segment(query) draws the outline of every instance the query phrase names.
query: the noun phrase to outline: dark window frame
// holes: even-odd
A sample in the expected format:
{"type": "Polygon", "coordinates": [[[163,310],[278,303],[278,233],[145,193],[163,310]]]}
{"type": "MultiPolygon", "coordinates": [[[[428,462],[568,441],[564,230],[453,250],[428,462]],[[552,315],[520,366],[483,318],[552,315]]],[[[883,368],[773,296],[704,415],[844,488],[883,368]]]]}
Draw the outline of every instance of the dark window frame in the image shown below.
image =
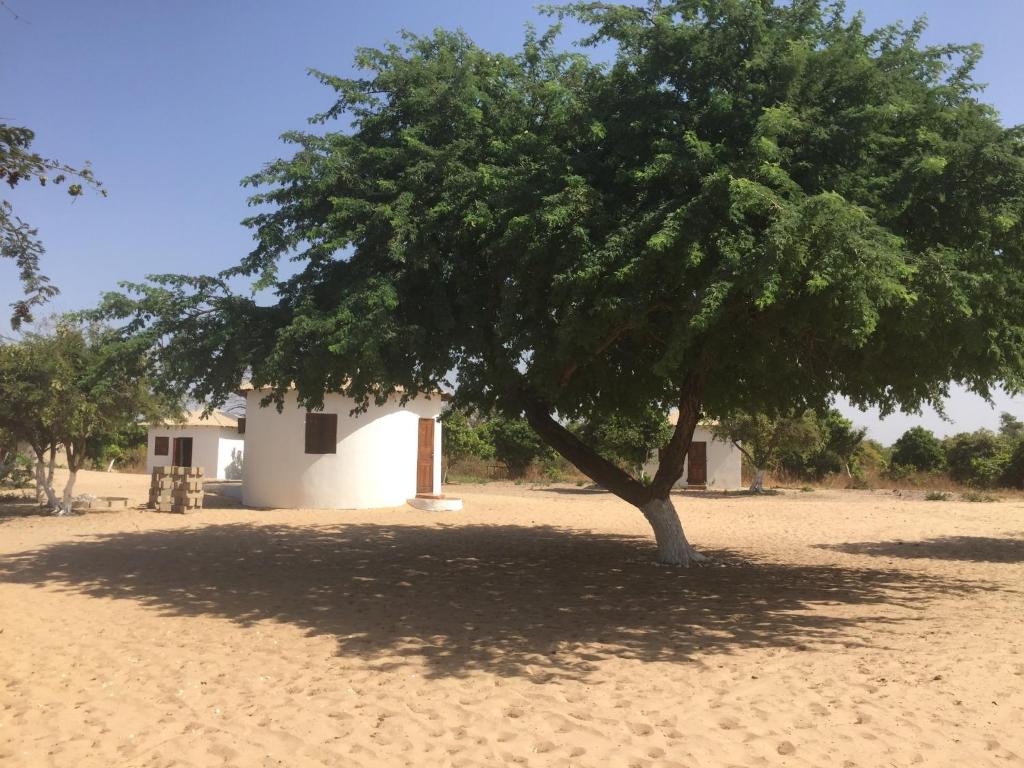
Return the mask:
{"type": "Polygon", "coordinates": [[[238,434],[245,435],[246,425],[246,417],[239,417],[237,420],[237,430],[238,434]]]}
{"type": "Polygon", "coordinates": [[[305,423],[305,453],[313,455],[337,454],[337,427],[338,415],[335,413],[307,412],[305,423]]]}
{"type": "Polygon", "coordinates": [[[169,456],[170,446],[170,436],[156,436],[154,440],[154,456],[169,456]]]}

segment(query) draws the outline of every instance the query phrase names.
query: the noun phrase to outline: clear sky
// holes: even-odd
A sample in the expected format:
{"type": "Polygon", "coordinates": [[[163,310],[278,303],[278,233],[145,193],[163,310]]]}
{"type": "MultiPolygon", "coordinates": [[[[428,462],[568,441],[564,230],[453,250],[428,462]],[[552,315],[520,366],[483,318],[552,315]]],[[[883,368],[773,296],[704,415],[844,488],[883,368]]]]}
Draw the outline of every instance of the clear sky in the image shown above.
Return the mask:
{"type": "MultiPolygon", "coordinates": [[[[238,223],[248,212],[240,179],[285,152],[277,137],[285,130],[303,128],[307,117],[331,104],[331,92],[305,74],[307,67],[349,74],[355,48],[393,41],[401,28],[421,33],[437,27],[462,27],[479,45],[506,52],[518,47],[526,21],[542,23],[531,0],[388,0],[372,3],[343,0],[217,0],[102,0],[0,0],[0,120],[36,130],[36,150],[74,165],[88,159],[110,193],[105,199],[92,194],[73,202],[61,192],[22,185],[8,194],[18,214],[39,228],[46,250],[44,270],[63,291],[50,308],[58,312],[88,306],[120,279],[139,280],[153,272],[213,272],[233,264],[250,249],[250,233],[238,223]]],[[[871,25],[928,15],[928,42],[982,42],[986,51],[977,78],[989,84],[984,98],[997,107],[1007,124],[1024,123],[1020,34],[1024,26],[1024,3],[1019,0],[850,0],[849,7],[863,9],[871,25]]],[[[1000,408],[1024,417],[1024,399],[999,398],[995,411],[978,398],[957,392],[947,406],[954,423],[944,423],[935,415],[895,416],[880,423],[876,415],[848,411],[877,438],[889,443],[909,426],[920,422],[942,434],[996,424],[1000,408]]],[[[18,297],[18,287],[13,263],[0,262],[0,309],[18,297]]]]}

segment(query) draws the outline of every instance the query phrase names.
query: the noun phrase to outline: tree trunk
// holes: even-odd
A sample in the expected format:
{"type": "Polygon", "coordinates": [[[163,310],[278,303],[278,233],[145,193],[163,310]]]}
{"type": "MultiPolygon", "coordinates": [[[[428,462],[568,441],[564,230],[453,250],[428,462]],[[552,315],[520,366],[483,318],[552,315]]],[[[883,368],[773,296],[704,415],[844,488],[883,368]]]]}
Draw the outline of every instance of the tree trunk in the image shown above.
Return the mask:
{"type": "Polygon", "coordinates": [[[42,505],[46,497],[45,488],[45,464],[42,455],[37,454],[35,465],[36,500],[37,504],[42,505]]]}
{"type": "Polygon", "coordinates": [[[700,415],[701,377],[691,373],[685,379],[680,391],[679,417],[671,439],[662,451],[658,469],[650,485],[646,485],[603,457],[555,419],[548,404],[524,391],[521,395],[525,414],[530,425],[544,441],[600,486],[640,509],[653,529],[658,546],[658,562],[685,566],[706,561],[687,541],[679,518],[670,500],[671,489],[682,474],[684,462],[700,415]]]}
{"type": "Polygon", "coordinates": [[[653,499],[644,504],[640,509],[654,531],[658,549],[658,563],[688,567],[692,563],[706,562],[707,558],[695,550],[687,540],[677,513],[670,499],[666,497],[653,499]]]}
{"type": "Polygon", "coordinates": [[[73,491],[77,476],[77,468],[69,468],[69,476],[63,492],[62,500],[57,511],[57,515],[68,515],[72,514],[73,495],[73,491]]]}
{"type": "Polygon", "coordinates": [[[752,493],[762,493],[764,490],[764,478],[766,474],[766,470],[762,468],[757,468],[756,471],[755,477],[749,489],[752,493]]]}
{"type": "Polygon", "coordinates": [[[107,473],[111,473],[113,469],[116,459],[112,458],[109,463],[106,471],[107,473]]]}
{"type": "Polygon", "coordinates": [[[37,503],[44,505],[51,510],[55,510],[60,505],[53,485],[53,480],[56,461],[56,446],[50,446],[48,461],[45,456],[46,450],[35,450],[36,456],[35,472],[36,492],[37,503]]]}

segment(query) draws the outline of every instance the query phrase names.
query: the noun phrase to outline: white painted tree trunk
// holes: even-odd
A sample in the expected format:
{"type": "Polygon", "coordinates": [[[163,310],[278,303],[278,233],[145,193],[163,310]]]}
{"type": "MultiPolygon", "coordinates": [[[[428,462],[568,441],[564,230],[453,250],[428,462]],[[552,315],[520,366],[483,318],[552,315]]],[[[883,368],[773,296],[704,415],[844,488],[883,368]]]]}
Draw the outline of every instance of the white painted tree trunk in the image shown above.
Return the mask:
{"type": "Polygon", "coordinates": [[[764,489],[764,479],[766,472],[766,470],[762,468],[757,468],[755,478],[751,485],[749,490],[754,493],[762,493],[764,489]]]}
{"type": "Polygon", "coordinates": [[[56,510],[59,506],[59,501],[53,484],[53,480],[55,464],[55,458],[51,457],[48,466],[42,460],[37,460],[36,467],[36,489],[37,501],[42,505],[44,497],[46,506],[51,510],[56,510]]]}
{"type": "Polygon", "coordinates": [[[108,465],[106,472],[110,473],[113,469],[116,459],[111,459],[108,465]]]}
{"type": "Polygon", "coordinates": [[[59,515],[68,515],[72,513],[73,495],[73,491],[77,476],[77,470],[71,470],[66,484],[63,493],[61,502],[58,506],[56,513],[59,515]]]}
{"type": "Polygon", "coordinates": [[[45,465],[42,459],[37,457],[35,465],[35,482],[36,502],[41,505],[46,497],[45,488],[45,465]]]}
{"type": "Polygon", "coordinates": [[[658,562],[664,564],[679,565],[687,567],[692,563],[704,563],[708,558],[696,551],[687,541],[678,515],[670,499],[653,499],[642,506],[641,510],[653,529],[658,547],[658,562]]]}

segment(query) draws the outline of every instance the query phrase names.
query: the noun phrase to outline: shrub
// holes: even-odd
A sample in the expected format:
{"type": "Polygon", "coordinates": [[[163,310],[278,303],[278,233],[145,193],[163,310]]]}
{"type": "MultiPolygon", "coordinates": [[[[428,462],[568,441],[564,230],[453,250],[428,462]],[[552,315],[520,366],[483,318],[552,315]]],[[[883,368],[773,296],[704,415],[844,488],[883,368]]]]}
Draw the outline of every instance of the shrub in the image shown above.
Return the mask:
{"type": "Polygon", "coordinates": [[[962,499],[967,502],[984,503],[997,502],[999,498],[989,494],[976,491],[967,491],[962,494],[962,499]]]}
{"type": "Polygon", "coordinates": [[[1024,437],[1016,442],[1011,453],[1003,472],[1002,481],[1004,485],[1016,488],[1024,488],[1024,437]]]}
{"type": "Polygon", "coordinates": [[[27,487],[32,484],[34,475],[33,470],[33,462],[27,454],[17,453],[0,466],[0,487],[17,489],[27,487]]]}
{"type": "Polygon", "coordinates": [[[958,482],[984,488],[993,487],[999,484],[1010,465],[1011,459],[1011,448],[1009,441],[990,431],[982,429],[971,433],[961,433],[947,439],[945,446],[946,460],[951,478],[958,482]]]}
{"type": "Polygon", "coordinates": [[[930,491],[925,494],[925,501],[946,501],[950,499],[952,494],[942,491],[930,491]]]}
{"type": "Polygon", "coordinates": [[[913,468],[914,470],[927,472],[941,469],[947,461],[942,444],[930,430],[917,426],[908,430],[894,443],[890,464],[913,468]]]}
{"type": "Polygon", "coordinates": [[[482,439],[492,445],[495,458],[505,465],[511,479],[522,478],[531,464],[535,461],[549,458],[554,452],[541,441],[525,419],[500,417],[486,423],[480,427],[482,439]]]}

